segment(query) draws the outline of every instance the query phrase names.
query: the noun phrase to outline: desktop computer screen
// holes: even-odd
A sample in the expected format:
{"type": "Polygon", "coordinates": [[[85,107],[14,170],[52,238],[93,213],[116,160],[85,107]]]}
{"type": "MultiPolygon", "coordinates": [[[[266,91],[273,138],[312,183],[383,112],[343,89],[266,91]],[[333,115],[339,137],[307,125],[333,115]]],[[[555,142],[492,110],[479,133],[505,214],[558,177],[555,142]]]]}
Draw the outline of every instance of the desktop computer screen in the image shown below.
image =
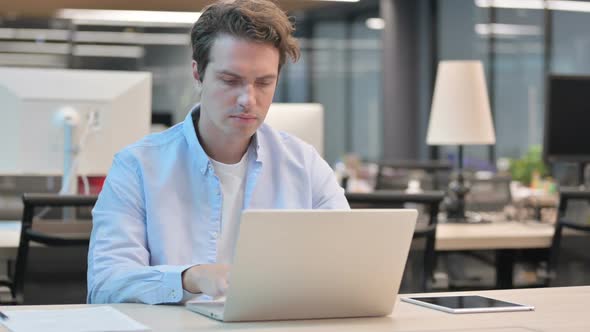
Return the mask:
{"type": "Polygon", "coordinates": [[[552,161],[561,161],[586,162],[590,161],[590,132],[589,128],[590,120],[590,76],[577,76],[553,75],[548,78],[548,86],[545,124],[544,153],[547,160],[552,161]]]}
{"type": "Polygon", "coordinates": [[[110,168],[114,154],[118,151],[149,133],[151,114],[151,73],[140,72],[23,68],[0,68],[0,175],[62,175],[66,163],[64,153],[71,147],[77,155],[77,174],[104,176],[110,168]],[[74,124],[69,132],[64,123],[69,121],[74,124]]]}
{"type": "Polygon", "coordinates": [[[324,124],[323,105],[314,103],[273,103],[270,108],[265,120],[265,123],[277,130],[286,132],[293,135],[310,144],[315,148],[322,157],[324,152],[324,124]]]}

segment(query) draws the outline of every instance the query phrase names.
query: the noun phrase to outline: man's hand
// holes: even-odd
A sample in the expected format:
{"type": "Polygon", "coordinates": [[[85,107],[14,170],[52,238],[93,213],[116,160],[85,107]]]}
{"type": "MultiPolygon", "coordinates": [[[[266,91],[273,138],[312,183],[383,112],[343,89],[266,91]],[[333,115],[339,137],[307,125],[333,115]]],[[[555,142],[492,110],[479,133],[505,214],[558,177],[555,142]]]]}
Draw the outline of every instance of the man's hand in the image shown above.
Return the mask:
{"type": "Polygon", "coordinates": [[[182,274],[182,284],[184,289],[194,294],[201,293],[214,297],[223,296],[228,286],[229,271],[230,267],[226,264],[206,264],[204,265],[200,265],[194,266],[186,270],[182,274]]]}

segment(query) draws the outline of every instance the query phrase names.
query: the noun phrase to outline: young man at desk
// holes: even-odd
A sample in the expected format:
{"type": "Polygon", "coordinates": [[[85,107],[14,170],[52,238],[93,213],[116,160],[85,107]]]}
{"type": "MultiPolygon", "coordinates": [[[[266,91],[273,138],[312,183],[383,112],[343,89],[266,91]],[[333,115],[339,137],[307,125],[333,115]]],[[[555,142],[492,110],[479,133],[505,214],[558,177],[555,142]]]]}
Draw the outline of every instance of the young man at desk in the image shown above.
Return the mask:
{"type": "Polygon", "coordinates": [[[205,9],[191,31],[193,75],[201,91],[201,103],[191,110],[183,122],[164,132],[148,136],[117,154],[93,213],[93,226],[88,261],[88,303],[139,302],[154,304],[182,302],[200,293],[216,296],[224,293],[239,231],[240,214],[243,209],[348,209],[348,203],[329,166],[311,146],[292,136],[272,129],[263,123],[274,94],[280,71],[287,58],[297,61],[300,49],[292,35],[294,29],[286,14],[270,0],[218,1],[205,9]]]}

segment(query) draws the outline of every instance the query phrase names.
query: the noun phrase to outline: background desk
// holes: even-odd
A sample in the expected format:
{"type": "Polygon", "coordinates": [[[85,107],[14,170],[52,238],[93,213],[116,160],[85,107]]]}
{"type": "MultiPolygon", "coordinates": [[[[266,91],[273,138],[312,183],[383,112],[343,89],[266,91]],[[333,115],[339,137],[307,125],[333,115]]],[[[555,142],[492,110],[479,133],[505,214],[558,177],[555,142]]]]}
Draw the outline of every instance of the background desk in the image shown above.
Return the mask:
{"type": "Polygon", "coordinates": [[[0,221],[0,260],[4,261],[7,260],[16,258],[17,250],[20,241],[21,221],[0,221]]]}
{"type": "MultiPolygon", "coordinates": [[[[513,279],[514,261],[517,250],[550,249],[554,232],[554,225],[532,221],[524,221],[522,222],[496,222],[484,224],[438,224],[435,249],[439,252],[485,250],[494,250],[496,254],[496,289],[513,289],[513,279]]],[[[567,230],[562,234],[567,237],[576,236],[586,236],[583,232],[567,230]]]]}
{"type": "MultiPolygon", "coordinates": [[[[437,224],[436,251],[443,251],[472,250],[519,249],[546,248],[550,247],[554,229],[553,225],[542,224],[535,222],[497,222],[499,223],[479,224],[437,224]]],[[[0,258],[14,258],[19,242],[21,221],[0,221],[0,258]]]]}
{"type": "MultiPolygon", "coordinates": [[[[554,226],[535,222],[498,222],[486,224],[438,224],[437,228],[435,249],[439,251],[486,250],[496,250],[496,288],[505,289],[512,288],[512,282],[514,259],[513,250],[520,249],[532,249],[549,248],[554,231],[554,226]]],[[[0,260],[4,261],[15,258],[20,236],[20,221],[1,221],[0,226],[0,260]]]]}
{"type": "MultiPolygon", "coordinates": [[[[496,250],[496,289],[509,289],[513,287],[514,250],[539,249],[546,249],[550,248],[555,226],[534,221],[526,222],[498,222],[483,224],[457,224],[439,223],[437,227],[435,249],[440,252],[482,250],[496,250]]],[[[4,261],[15,258],[19,242],[21,221],[0,221],[0,260],[4,261]]],[[[571,236],[574,232],[565,232],[565,236],[571,236]]]]}
{"type": "Polygon", "coordinates": [[[496,254],[496,283],[495,287],[499,289],[513,289],[513,278],[515,250],[532,249],[545,249],[550,248],[555,226],[532,221],[527,222],[498,222],[483,224],[438,224],[435,247],[437,251],[487,250],[495,250],[496,254]]]}
{"type": "Polygon", "coordinates": [[[437,251],[480,250],[515,249],[529,249],[550,248],[555,226],[534,221],[527,222],[498,222],[482,224],[457,224],[439,223],[437,227],[436,245],[435,247],[437,251]]]}
{"type": "MultiPolygon", "coordinates": [[[[510,301],[518,302],[535,306],[537,310],[530,312],[493,313],[454,315],[402,302],[398,299],[393,314],[387,317],[373,318],[330,319],[320,320],[239,323],[221,323],[189,311],[180,306],[158,306],[135,304],[117,304],[113,306],[138,321],[152,328],[154,332],[211,331],[215,330],[232,331],[367,331],[371,332],[390,331],[464,331],[489,332],[493,331],[506,332],[554,331],[567,332],[587,332],[590,325],[590,318],[587,314],[587,310],[590,306],[590,287],[569,287],[565,288],[553,288],[474,292],[468,293],[482,295],[510,301]]],[[[17,307],[18,310],[29,309],[49,308],[58,310],[66,306],[24,307],[17,307]]],[[[16,309],[14,307],[1,307],[0,310],[16,309]]],[[[2,326],[0,331],[7,331],[2,326]]]]}

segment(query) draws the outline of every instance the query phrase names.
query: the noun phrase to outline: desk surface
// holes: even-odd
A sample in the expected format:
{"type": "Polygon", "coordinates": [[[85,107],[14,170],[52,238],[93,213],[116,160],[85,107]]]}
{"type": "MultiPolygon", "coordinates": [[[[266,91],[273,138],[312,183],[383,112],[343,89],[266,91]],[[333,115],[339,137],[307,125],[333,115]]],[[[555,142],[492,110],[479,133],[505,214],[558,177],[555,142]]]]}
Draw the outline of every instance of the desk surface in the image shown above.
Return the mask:
{"type": "Polygon", "coordinates": [[[437,251],[470,250],[507,249],[521,249],[550,248],[555,226],[534,221],[528,222],[498,222],[483,224],[448,224],[444,223],[437,226],[436,241],[435,247],[437,251]]]}
{"type": "MultiPolygon", "coordinates": [[[[483,224],[452,224],[442,223],[437,226],[436,241],[436,251],[477,250],[518,249],[525,249],[550,248],[555,226],[534,221],[525,222],[498,222],[483,224]]],[[[15,257],[20,235],[20,221],[0,221],[0,259],[15,257]]],[[[571,235],[576,233],[566,229],[563,235],[571,235]]]]}
{"type": "MultiPolygon", "coordinates": [[[[340,319],[246,323],[221,323],[189,311],[180,306],[165,305],[117,304],[113,306],[133,318],[157,331],[166,331],[173,332],[202,330],[207,331],[219,330],[230,331],[341,331],[415,331],[470,331],[489,332],[493,331],[508,332],[558,331],[562,332],[581,331],[587,332],[590,326],[590,317],[587,313],[587,309],[590,305],[590,287],[578,287],[510,290],[502,291],[470,292],[469,294],[477,294],[536,306],[536,311],[526,312],[469,314],[454,315],[402,302],[398,299],[393,314],[387,317],[374,318],[340,319]]],[[[23,306],[18,309],[60,309],[66,306],[45,306],[41,307],[23,306]]],[[[7,331],[2,326],[0,331],[7,331]]]]}
{"type": "Polygon", "coordinates": [[[0,221],[0,260],[3,260],[15,258],[20,239],[21,221],[0,221]]]}

